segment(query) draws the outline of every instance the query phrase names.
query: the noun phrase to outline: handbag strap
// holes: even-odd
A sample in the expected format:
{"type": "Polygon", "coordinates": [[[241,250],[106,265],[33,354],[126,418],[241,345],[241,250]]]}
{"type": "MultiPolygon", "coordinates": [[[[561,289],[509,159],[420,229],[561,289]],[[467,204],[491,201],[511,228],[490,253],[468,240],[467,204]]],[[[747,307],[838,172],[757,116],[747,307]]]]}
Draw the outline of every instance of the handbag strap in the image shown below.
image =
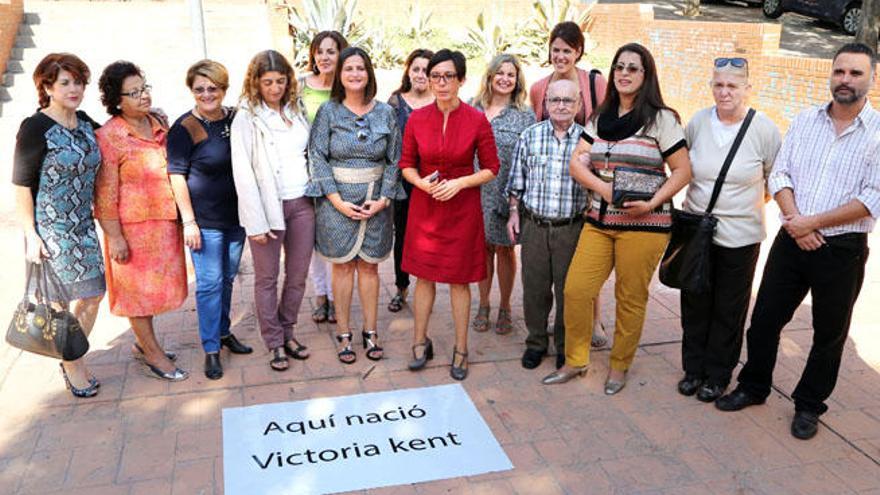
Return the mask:
{"type": "Polygon", "coordinates": [[[711,198],[705,213],[707,215],[711,214],[719,196],[724,182],[729,169],[747,130],[756,112],[754,109],[750,108],[735,138],[715,183],[711,198]]]}

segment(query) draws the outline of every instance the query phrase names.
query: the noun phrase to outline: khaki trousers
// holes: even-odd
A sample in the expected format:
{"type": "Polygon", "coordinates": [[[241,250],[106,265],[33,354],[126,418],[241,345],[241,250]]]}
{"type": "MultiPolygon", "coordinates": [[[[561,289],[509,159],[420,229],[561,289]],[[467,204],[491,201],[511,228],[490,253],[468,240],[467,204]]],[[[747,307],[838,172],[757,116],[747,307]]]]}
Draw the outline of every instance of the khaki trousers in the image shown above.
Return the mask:
{"type": "Polygon", "coordinates": [[[564,293],[565,347],[567,365],[578,367],[589,364],[594,301],[613,269],[616,274],[615,292],[616,304],[616,321],[610,363],[612,369],[625,371],[630,367],[638,346],[644,322],[650,282],[668,242],[669,233],[661,233],[602,229],[586,223],[582,229],[576,250],[566,278],[564,293]]]}

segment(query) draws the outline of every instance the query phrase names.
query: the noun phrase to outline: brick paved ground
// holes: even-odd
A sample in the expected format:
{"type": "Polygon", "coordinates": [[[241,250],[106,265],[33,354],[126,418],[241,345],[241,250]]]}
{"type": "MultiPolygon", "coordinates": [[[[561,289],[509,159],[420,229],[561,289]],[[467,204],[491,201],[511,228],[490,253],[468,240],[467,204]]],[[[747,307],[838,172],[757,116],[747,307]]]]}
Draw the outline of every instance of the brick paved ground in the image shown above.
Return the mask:
{"type": "MultiPolygon", "coordinates": [[[[513,335],[471,334],[471,375],[463,384],[514,464],[513,471],[369,491],[373,493],[575,494],[596,493],[763,493],[867,493],[880,494],[880,319],[876,307],[880,290],[880,261],[872,257],[838,385],[818,436],[807,443],[794,439],[787,433],[793,406],[788,396],[800,372],[810,340],[808,300],[784,334],[776,376],[776,389],[766,405],[727,415],[674,391],[680,374],[677,293],[654,284],[643,341],[626,387],[617,397],[604,397],[601,387],[607,370],[608,350],[596,352],[588,377],[563,386],[545,387],[538,380],[552,369],[552,358],[532,372],[518,365],[524,334],[519,303],[514,307],[517,329],[513,335]]],[[[311,348],[314,356],[283,373],[271,372],[255,326],[251,296],[252,276],[247,262],[235,291],[234,332],[259,350],[249,357],[223,355],[227,375],[216,383],[203,378],[193,302],[158,319],[159,332],[167,349],[180,353],[180,365],[193,371],[191,380],[173,385],[149,378],[128,353],[132,337],[125,321],[101,311],[88,361],[103,384],[100,395],[90,400],[74,400],[64,389],[54,362],[0,346],[0,494],[222,494],[221,409],[228,407],[448,383],[452,328],[446,293],[441,290],[430,330],[439,355],[421,374],[406,371],[412,322],[409,307],[395,317],[383,309],[392,288],[391,265],[382,264],[381,326],[388,358],[375,366],[361,355],[355,366],[345,367],[335,359],[330,325],[310,323],[311,298],[304,305],[298,337],[311,348]]],[[[4,288],[4,322],[18,287],[8,282],[4,288]]],[[[602,318],[610,328],[614,317],[610,301],[602,318]]],[[[0,237],[5,246],[17,246],[10,232],[0,237]]],[[[610,283],[606,288],[608,302],[614,298],[610,283]]]]}

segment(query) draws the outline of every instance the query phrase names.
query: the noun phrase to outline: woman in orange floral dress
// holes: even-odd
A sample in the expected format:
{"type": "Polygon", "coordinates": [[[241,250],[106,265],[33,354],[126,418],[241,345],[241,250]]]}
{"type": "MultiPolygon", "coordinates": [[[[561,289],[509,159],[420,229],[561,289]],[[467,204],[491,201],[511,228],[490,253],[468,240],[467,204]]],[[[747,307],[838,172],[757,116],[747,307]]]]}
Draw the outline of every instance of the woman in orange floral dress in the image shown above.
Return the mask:
{"type": "Polygon", "coordinates": [[[110,313],[128,318],[137,340],[132,349],[134,357],[142,361],[156,377],[171,381],[185,380],[189,375],[174,364],[175,355],[164,351],[157,340],[153,329],[153,316],[179,307],[188,296],[183,241],[172,191],[167,175],[166,145],[167,127],[150,114],[151,103],[150,86],[146,84],[141,69],[129,62],[115,62],[105,69],[99,80],[102,101],[112,118],[95,133],[102,155],[102,164],[97,177],[95,200],[95,214],[104,232],[104,245],[110,313]]]}

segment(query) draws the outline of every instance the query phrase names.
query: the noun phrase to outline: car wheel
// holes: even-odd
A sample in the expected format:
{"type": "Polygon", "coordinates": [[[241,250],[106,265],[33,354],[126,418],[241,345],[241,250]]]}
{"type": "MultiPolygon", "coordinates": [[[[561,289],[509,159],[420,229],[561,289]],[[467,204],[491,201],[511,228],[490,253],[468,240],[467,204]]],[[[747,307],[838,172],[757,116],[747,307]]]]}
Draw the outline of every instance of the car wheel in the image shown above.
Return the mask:
{"type": "Polygon", "coordinates": [[[856,34],[860,26],[861,18],[861,7],[856,5],[848,6],[842,18],[841,23],[842,28],[847,34],[852,35],[856,34]]]}
{"type": "Polygon", "coordinates": [[[763,13],[766,17],[774,19],[780,17],[783,12],[782,8],[782,4],[781,0],[763,0],[762,7],[763,13]]]}

